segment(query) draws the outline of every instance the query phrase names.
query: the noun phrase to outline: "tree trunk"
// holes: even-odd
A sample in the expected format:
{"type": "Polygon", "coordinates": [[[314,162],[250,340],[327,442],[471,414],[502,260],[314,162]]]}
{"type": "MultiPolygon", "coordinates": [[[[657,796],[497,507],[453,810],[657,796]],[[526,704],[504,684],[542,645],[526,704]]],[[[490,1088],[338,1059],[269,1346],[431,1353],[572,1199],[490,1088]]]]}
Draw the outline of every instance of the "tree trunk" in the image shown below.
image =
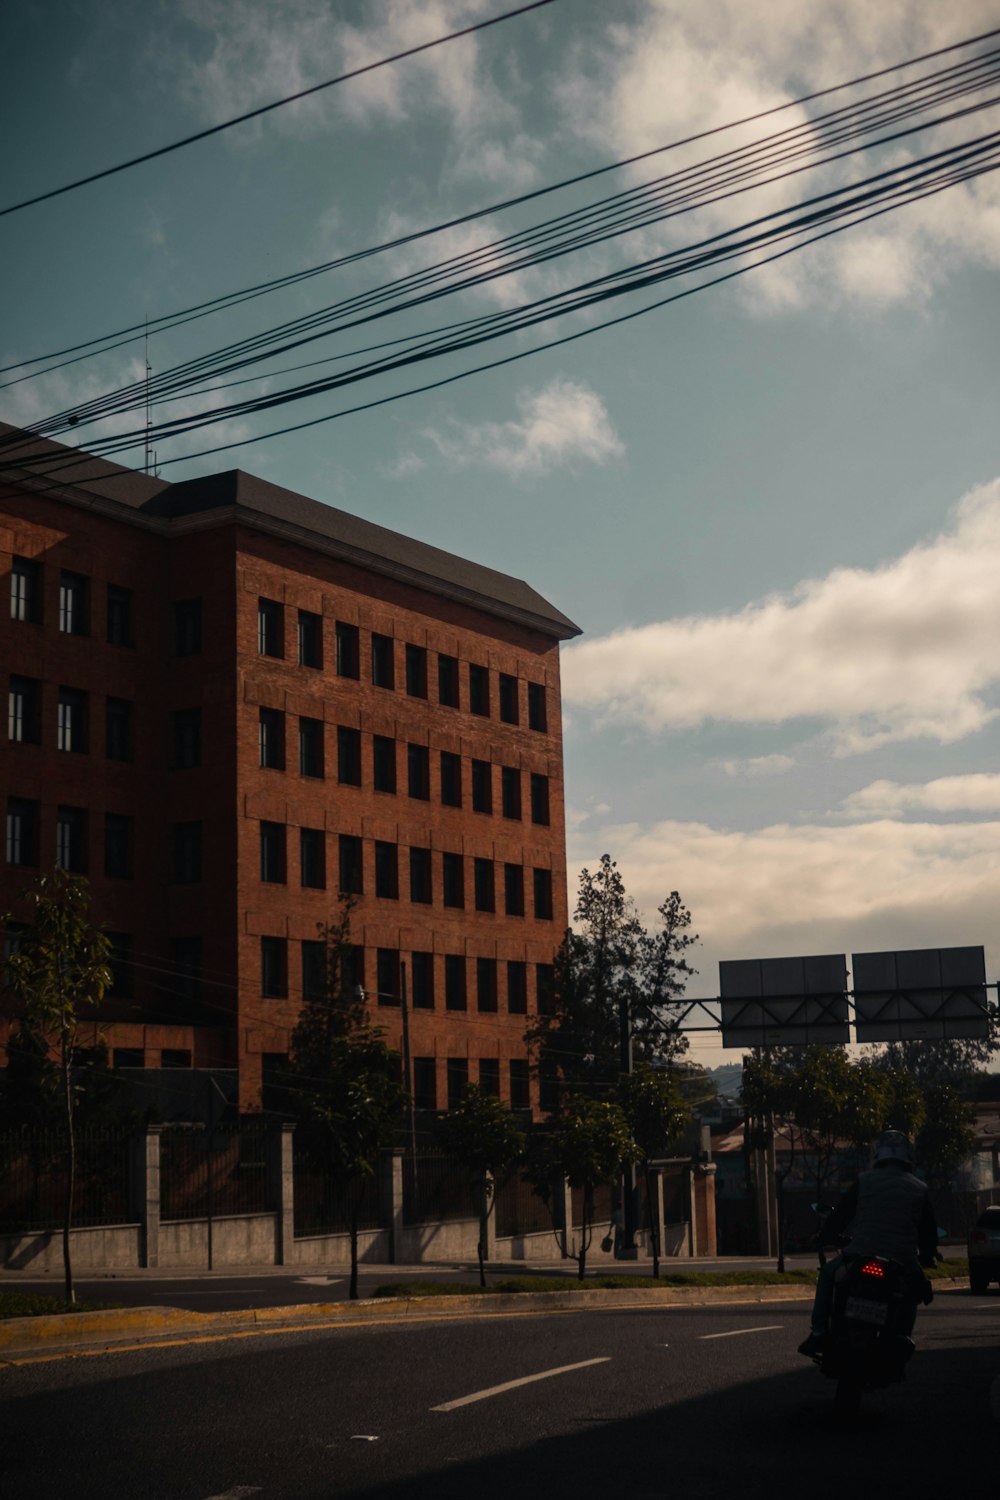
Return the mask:
{"type": "Polygon", "coordinates": [[[592,1196],[585,1191],[583,1197],[580,1248],[578,1259],[578,1280],[583,1281],[585,1277],[587,1251],[589,1242],[588,1237],[588,1231],[592,1218],[592,1196]]]}
{"type": "Polygon", "coordinates": [[[69,1050],[64,1045],[62,1059],[64,1095],[67,1137],[66,1180],[66,1191],[64,1207],[63,1235],[64,1291],[65,1301],[72,1305],[76,1302],[72,1271],[70,1243],[70,1234],[75,1183],[75,1147],[70,1060],[69,1050]]]}
{"type": "Polygon", "coordinates": [[[349,1298],[355,1301],[358,1297],[358,1224],[359,1206],[358,1195],[354,1194],[351,1201],[350,1222],[350,1250],[351,1260],[349,1298]]]}

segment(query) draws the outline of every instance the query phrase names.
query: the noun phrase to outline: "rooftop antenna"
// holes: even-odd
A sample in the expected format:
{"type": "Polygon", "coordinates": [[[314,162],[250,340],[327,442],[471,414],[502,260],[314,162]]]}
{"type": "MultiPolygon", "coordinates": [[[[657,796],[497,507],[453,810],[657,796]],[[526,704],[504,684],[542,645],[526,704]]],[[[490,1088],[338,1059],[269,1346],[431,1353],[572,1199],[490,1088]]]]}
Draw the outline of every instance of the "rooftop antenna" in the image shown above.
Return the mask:
{"type": "Polygon", "coordinates": [[[151,468],[150,440],[151,436],[151,403],[150,380],[152,369],[149,360],[148,337],[148,315],[145,321],[144,351],[145,371],[145,426],[144,449],[144,472],[149,475],[151,468]]]}

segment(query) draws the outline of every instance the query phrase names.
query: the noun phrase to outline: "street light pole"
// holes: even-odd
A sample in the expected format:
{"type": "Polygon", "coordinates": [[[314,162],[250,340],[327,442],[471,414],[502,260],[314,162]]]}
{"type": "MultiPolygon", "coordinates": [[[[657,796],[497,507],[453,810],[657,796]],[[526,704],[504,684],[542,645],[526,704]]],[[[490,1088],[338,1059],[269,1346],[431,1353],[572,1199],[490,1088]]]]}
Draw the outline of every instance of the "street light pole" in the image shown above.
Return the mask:
{"type": "Polygon", "coordinates": [[[403,1059],[407,1093],[407,1110],[412,1166],[412,1171],[416,1171],[416,1137],[412,1066],[409,1029],[409,1011],[407,987],[406,962],[400,961],[402,1034],[403,1059]]]}
{"type": "MultiPolygon", "coordinates": [[[[619,1258],[630,1259],[638,1258],[635,1237],[638,1226],[637,1181],[635,1164],[631,1161],[623,1171],[621,1184],[622,1196],[622,1231],[619,1258]]],[[[631,1076],[634,1068],[632,1023],[632,1012],[629,994],[626,989],[619,997],[620,1073],[624,1076],[631,1076]]]]}

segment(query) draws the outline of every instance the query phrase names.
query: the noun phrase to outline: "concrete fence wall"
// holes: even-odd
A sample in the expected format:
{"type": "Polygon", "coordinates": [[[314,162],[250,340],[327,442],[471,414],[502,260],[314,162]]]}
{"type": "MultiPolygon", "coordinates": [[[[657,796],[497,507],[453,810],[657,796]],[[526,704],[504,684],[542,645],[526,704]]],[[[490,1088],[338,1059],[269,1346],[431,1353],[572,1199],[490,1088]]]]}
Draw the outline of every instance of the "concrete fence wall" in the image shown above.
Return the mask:
{"type": "MultiPolygon", "coordinates": [[[[294,1230],[293,1126],[285,1124],[270,1137],[267,1149],[267,1212],[166,1221],[161,1218],[160,1127],[152,1126],[138,1139],[133,1150],[131,1181],[133,1223],[71,1230],[73,1265],[77,1271],[139,1268],[184,1269],[279,1265],[347,1267],[350,1263],[350,1238],[346,1232],[313,1233],[296,1236],[294,1230]]],[[[386,1152],[379,1165],[380,1228],[358,1231],[359,1261],[370,1264],[417,1264],[439,1260],[476,1260],[481,1226],[478,1217],[415,1225],[404,1224],[402,1156],[397,1152],[386,1152]]],[[[554,1230],[497,1237],[494,1213],[487,1219],[486,1258],[493,1262],[558,1260],[576,1254],[581,1238],[580,1225],[573,1225],[569,1184],[563,1184],[553,1200],[554,1230]]],[[[664,1255],[714,1254],[714,1209],[695,1191],[691,1193],[691,1225],[663,1225],[662,1193],[657,1192],[653,1207],[664,1255]]],[[[62,1235],[57,1229],[0,1236],[0,1268],[7,1271],[57,1272],[62,1268],[62,1235]]],[[[640,1254],[649,1254],[647,1230],[640,1235],[640,1254]]],[[[590,1249],[597,1251],[600,1237],[596,1232],[590,1249]]]]}

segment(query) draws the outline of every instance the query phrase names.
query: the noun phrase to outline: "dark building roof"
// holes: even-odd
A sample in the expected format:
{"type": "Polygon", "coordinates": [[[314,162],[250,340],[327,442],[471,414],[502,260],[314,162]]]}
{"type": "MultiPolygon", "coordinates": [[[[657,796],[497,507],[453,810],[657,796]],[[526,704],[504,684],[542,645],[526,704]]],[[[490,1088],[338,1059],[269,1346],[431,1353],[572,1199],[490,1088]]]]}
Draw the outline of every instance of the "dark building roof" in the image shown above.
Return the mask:
{"type": "Polygon", "coordinates": [[[170,484],[0,423],[0,477],[52,492],[71,503],[93,503],[134,523],[187,530],[191,524],[235,522],[276,534],[375,572],[531,627],[560,640],[580,634],[580,629],[523,580],[506,575],[238,470],[170,484]]]}

